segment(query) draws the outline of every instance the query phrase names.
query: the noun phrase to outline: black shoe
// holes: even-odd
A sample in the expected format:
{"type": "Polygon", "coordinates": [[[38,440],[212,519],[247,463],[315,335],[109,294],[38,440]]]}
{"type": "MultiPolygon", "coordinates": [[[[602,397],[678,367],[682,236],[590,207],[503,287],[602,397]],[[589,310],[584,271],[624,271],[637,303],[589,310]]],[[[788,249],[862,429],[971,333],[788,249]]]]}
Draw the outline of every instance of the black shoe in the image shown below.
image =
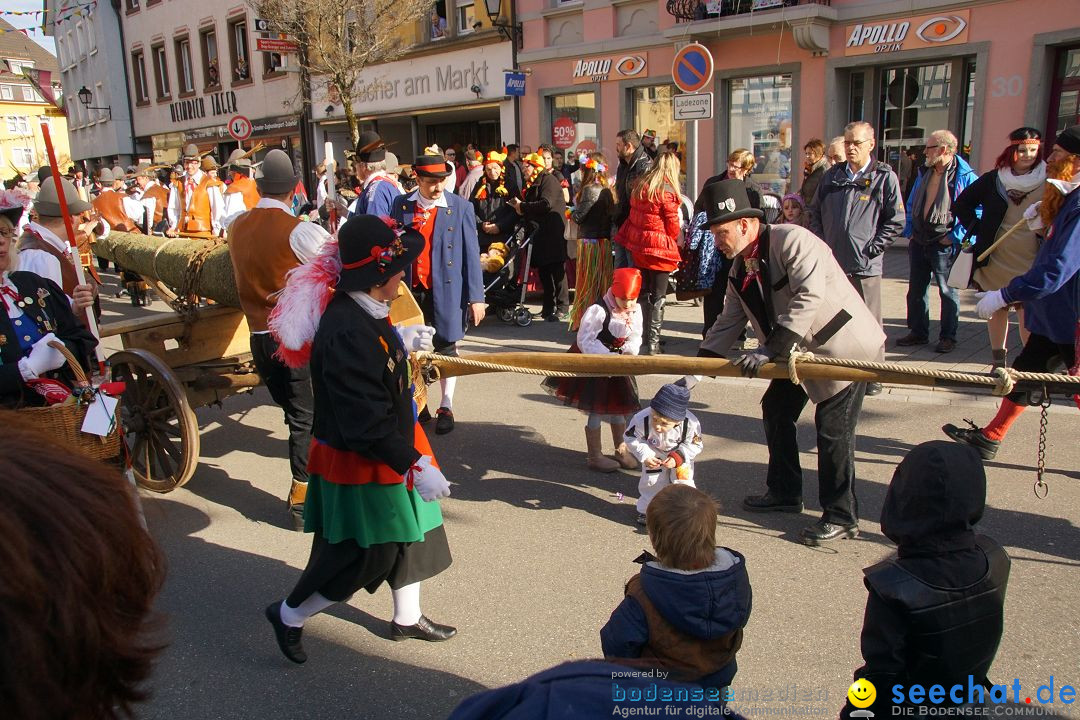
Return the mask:
{"type": "Polygon", "coordinates": [[[638,513],[635,520],[636,524],[643,526],[647,526],[647,518],[645,513],[638,513]]]}
{"type": "Polygon", "coordinates": [[[876,382],[870,382],[872,383],[867,383],[865,393],[866,396],[875,396],[881,394],[883,391],[883,387],[882,383],[876,382]]]}
{"type": "Polygon", "coordinates": [[[300,533],[304,533],[304,505],[291,505],[289,510],[292,521],[293,530],[300,533]]]}
{"type": "Polygon", "coordinates": [[[416,624],[409,626],[403,626],[391,621],[390,639],[397,641],[402,641],[410,639],[419,639],[431,642],[442,642],[448,640],[456,635],[457,631],[454,627],[433,622],[425,616],[422,615],[416,624]]]}
{"type": "Polygon", "coordinates": [[[273,627],[278,645],[283,654],[294,663],[302,664],[308,659],[302,644],[301,639],[303,628],[288,626],[281,620],[280,613],[281,602],[274,602],[267,607],[265,613],[266,617],[273,627]]]}
{"type": "Polygon", "coordinates": [[[801,539],[804,544],[811,546],[817,546],[824,542],[842,538],[855,539],[859,533],[858,525],[854,523],[848,525],[831,523],[824,520],[820,520],[801,531],[801,539]]]}
{"type": "Polygon", "coordinates": [[[435,432],[440,435],[449,433],[453,430],[455,425],[453,413],[449,408],[441,407],[437,410],[436,416],[437,418],[435,432]]]}
{"type": "Polygon", "coordinates": [[[951,352],[956,348],[956,342],[954,339],[942,338],[934,349],[936,353],[943,354],[951,352]]]}
{"type": "Polygon", "coordinates": [[[905,336],[897,339],[895,344],[902,347],[911,346],[925,345],[929,342],[928,338],[915,335],[914,333],[910,333],[905,336]]]}
{"type": "Polygon", "coordinates": [[[957,442],[967,444],[975,448],[984,460],[993,460],[1000,446],[1000,441],[991,440],[984,435],[981,428],[970,420],[964,419],[972,427],[968,428],[961,428],[950,423],[942,426],[942,431],[949,437],[957,442]]]}
{"type": "Polygon", "coordinates": [[[803,504],[800,498],[781,498],[774,495],[770,491],[762,495],[751,495],[744,498],[743,509],[753,512],[778,512],[801,513],[803,509],[803,504]]]}
{"type": "Polygon", "coordinates": [[[417,419],[420,424],[425,424],[429,422],[432,418],[432,417],[426,405],[418,413],[417,419]]]}

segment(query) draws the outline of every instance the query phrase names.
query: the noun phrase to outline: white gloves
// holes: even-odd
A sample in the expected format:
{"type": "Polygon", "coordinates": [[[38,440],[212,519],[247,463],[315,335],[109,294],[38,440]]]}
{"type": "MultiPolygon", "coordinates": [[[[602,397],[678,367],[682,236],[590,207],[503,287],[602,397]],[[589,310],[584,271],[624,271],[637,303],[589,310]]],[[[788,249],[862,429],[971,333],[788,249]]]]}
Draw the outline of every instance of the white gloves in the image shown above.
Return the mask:
{"type": "Polygon", "coordinates": [[[411,470],[413,486],[423,499],[428,502],[450,496],[450,484],[441,471],[432,465],[432,456],[425,455],[421,457],[414,467],[415,469],[411,470]]]}
{"type": "Polygon", "coordinates": [[[435,332],[435,328],[421,324],[400,327],[399,331],[406,349],[410,352],[425,351],[433,351],[433,339],[435,332]]]}
{"type": "Polygon", "coordinates": [[[1000,290],[987,292],[982,294],[976,307],[977,314],[983,319],[989,319],[993,314],[1007,305],[1003,298],[1000,290]]]}
{"type": "Polygon", "coordinates": [[[65,362],[64,356],[56,349],[47,344],[51,341],[58,341],[54,333],[48,333],[37,341],[32,347],[29,355],[20,361],[20,365],[25,364],[25,369],[32,373],[33,377],[38,377],[50,371],[55,370],[63,366],[65,362]]]}
{"type": "Polygon", "coordinates": [[[1041,217],[1039,211],[1042,202],[1041,200],[1029,206],[1023,213],[1023,218],[1027,221],[1029,229],[1033,231],[1037,231],[1043,229],[1044,225],[1041,217]]]}

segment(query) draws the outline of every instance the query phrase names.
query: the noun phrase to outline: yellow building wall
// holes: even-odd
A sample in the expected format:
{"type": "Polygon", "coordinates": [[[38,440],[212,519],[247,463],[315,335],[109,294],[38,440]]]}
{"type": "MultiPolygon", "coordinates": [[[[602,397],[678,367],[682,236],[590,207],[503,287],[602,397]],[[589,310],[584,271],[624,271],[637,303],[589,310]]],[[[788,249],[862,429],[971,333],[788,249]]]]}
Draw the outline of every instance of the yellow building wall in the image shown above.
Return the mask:
{"type": "Polygon", "coordinates": [[[41,166],[49,163],[40,125],[40,117],[47,114],[49,118],[50,135],[57,161],[62,173],[71,163],[70,148],[66,118],[50,105],[34,104],[0,101],[0,178],[7,180],[17,175],[35,172],[41,166]],[[9,132],[8,119],[14,117],[28,117],[29,133],[9,132]],[[28,164],[21,162],[14,162],[14,148],[26,148],[30,150],[32,162],[28,164]]]}

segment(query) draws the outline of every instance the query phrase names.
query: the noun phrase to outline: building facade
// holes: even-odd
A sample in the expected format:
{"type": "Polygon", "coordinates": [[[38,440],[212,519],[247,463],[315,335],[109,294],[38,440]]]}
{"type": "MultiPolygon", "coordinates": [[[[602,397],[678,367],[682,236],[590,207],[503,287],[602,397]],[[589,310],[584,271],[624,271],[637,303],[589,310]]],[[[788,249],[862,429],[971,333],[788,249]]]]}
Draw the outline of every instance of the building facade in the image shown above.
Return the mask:
{"type": "Polygon", "coordinates": [[[156,163],[176,163],[185,144],[195,142],[202,152],[212,151],[220,164],[239,143],[230,136],[230,124],[252,133],[242,144],[247,149],[259,141],[268,148],[282,148],[291,154],[298,169],[301,165],[300,108],[296,62],[292,55],[258,51],[258,40],[271,35],[253,30],[254,12],[246,2],[218,3],[208,0],[123,0],[122,16],[125,58],[136,141],[156,163]]]}
{"type": "MultiPolygon", "coordinates": [[[[511,40],[494,28],[483,6],[460,0],[455,3],[436,2],[431,17],[398,29],[409,49],[400,59],[366,68],[357,84],[352,105],[362,129],[375,129],[389,145],[404,164],[435,142],[442,147],[472,145],[489,149],[514,141],[517,133],[517,102],[507,94],[504,73],[513,68],[515,51],[511,40]]],[[[315,78],[311,89],[316,151],[321,160],[325,142],[331,142],[339,162],[352,144],[339,95],[322,80],[315,78]]],[[[503,0],[502,16],[510,17],[512,0],[503,0]]]]}
{"type": "Polygon", "coordinates": [[[530,91],[522,102],[523,141],[533,145],[547,141],[569,151],[599,147],[613,158],[616,133],[623,128],[656,130],[658,141],[673,140],[697,160],[698,168],[687,167],[691,196],[706,177],[724,170],[726,154],[737,148],[749,148],[759,160],[754,173],[760,183],[779,194],[799,187],[803,144],[810,139],[836,137],[850,120],[866,120],[877,128],[878,156],[895,166],[917,165],[929,132],[946,127],[960,138],[963,150],[978,170],[991,168],[1011,129],[1028,124],[1051,135],[1077,122],[1080,87],[1080,32],[1074,0],[1047,0],[1036,13],[1024,0],[948,2],[925,0],[710,0],[519,0],[519,12],[525,28],[525,44],[517,59],[521,67],[530,70],[530,91]],[[678,48],[693,41],[710,49],[714,62],[713,76],[699,91],[713,93],[713,118],[695,122],[675,122],[672,65],[678,48]],[[914,164],[904,156],[915,152],[914,164]]]}
{"type": "MultiPolygon", "coordinates": [[[[42,71],[55,80],[60,77],[55,57],[0,18],[0,86],[0,178],[6,181],[17,176],[35,173],[40,166],[49,164],[41,128],[42,118],[47,123],[58,165],[65,171],[71,163],[71,155],[68,142],[68,128],[66,120],[57,107],[46,101],[21,70],[27,68],[42,71]]],[[[57,96],[61,95],[59,85],[51,87],[57,96]]]]}
{"type": "Polygon", "coordinates": [[[121,26],[117,9],[108,1],[89,5],[72,0],[45,0],[45,33],[54,37],[63,86],[66,90],[65,103],[73,161],[86,163],[84,169],[91,172],[100,167],[120,164],[125,166],[132,163],[136,152],[131,112],[128,98],[121,26]],[[84,104],[78,96],[83,87],[89,91],[89,101],[84,104]]]}

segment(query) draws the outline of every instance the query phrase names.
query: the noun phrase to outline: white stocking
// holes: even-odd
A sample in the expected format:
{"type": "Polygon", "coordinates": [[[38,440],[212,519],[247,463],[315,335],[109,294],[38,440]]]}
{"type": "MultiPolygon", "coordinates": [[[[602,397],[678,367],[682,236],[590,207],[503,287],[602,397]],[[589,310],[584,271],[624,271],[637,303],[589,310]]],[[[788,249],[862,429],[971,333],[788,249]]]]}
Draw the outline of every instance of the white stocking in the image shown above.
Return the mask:
{"type": "Polygon", "coordinates": [[[284,624],[293,627],[302,627],[308,618],[337,603],[328,599],[316,592],[303,601],[298,608],[291,608],[284,600],[281,605],[280,616],[284,624]]]}
{"type": "Polygon", "coordinates": [[[442,407],[452,410],[453,400],[457,379],[457,377],[440,378],[440,386],[442,395],[441,406],[442,407]]]}
{"type": "Polygon", "coordinates": [[[401,626],[411,626],[416,624],[421,617],[420,600],[420,583],[417,582],[392,591],[394,610],[393,622],[401,626]]]}

